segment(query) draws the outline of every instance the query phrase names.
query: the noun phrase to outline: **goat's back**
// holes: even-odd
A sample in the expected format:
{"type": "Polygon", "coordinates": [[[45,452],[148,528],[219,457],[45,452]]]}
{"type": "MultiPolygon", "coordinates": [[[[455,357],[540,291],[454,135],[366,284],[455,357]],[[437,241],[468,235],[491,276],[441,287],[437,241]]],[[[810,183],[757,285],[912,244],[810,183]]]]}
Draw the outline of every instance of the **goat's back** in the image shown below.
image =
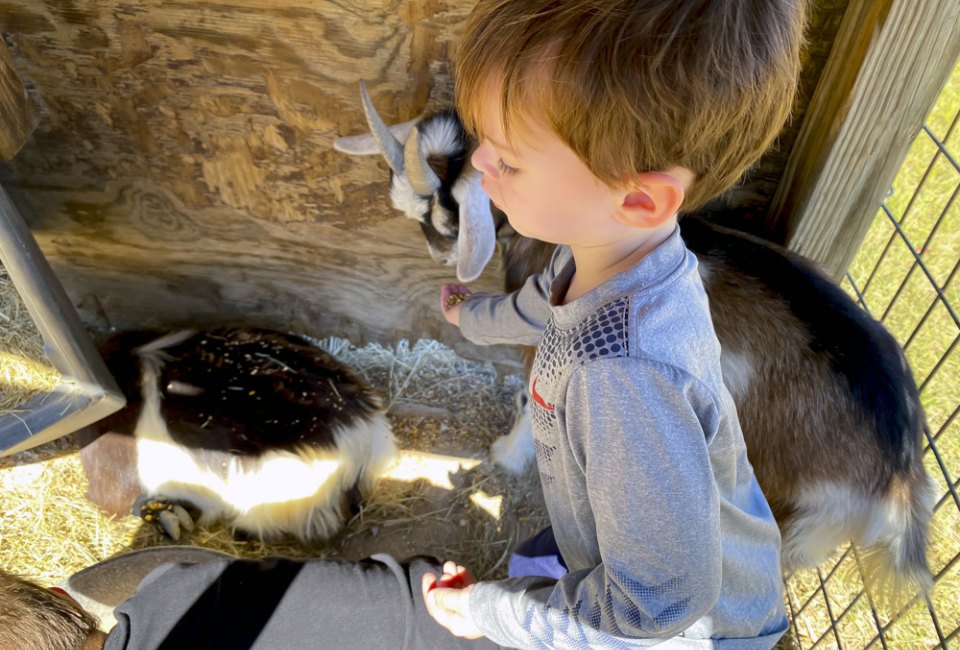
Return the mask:
{"type": "Polygon", "coordinates": [[[895,475],[910,472],[918,463],[922,418],[916,386],[900,348],[891,335],[816,267],[803,258],[756,238],[690,217],[682,222],[682,233],[687,246],[697,255],[723,357],[725,380],[735,399],[751,461],[772,506],[792,500],[797,490],[812,483],[832,480],[861,488],[866,494],[885,490],[895,475]]]}
{"type": "MultiPolygon", "coordinates": [[[[311,343],[299,337],[267,330],[222,328],[198,332],[152,353],[159,358],[158,378],[163,413],[175,441],[185,447],[243,455],[304,446],[334,446],[334,432],[380,410],[379,400],[371,388],[347,367],[311,343]]],[[[141,347],[157,339],[156,331],[127,331],[108,339],[100,351],[128,400],[127,407],[101,423],[100,429],[131,434],[143,403],[141,347]]]]}

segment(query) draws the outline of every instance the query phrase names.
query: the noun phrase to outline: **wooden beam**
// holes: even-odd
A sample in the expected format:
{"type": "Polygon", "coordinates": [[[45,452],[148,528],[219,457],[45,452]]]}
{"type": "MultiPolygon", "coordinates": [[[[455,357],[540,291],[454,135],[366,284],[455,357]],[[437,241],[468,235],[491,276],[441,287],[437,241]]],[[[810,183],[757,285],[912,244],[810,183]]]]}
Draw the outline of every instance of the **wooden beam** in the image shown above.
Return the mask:
{"type": "Polygon", "coordinates": [[[780,228],[789,247],[821,263],[832,276],[841,278],[853,259],[910,146],[960,54],[960,3],[955,0],[851,0],[829,61],[816,91],[766,221],[771,229],[780,228]]]}
{"type": "Polygon", "coordinates": [[[28,97],[22,82],[14,67],[12,58],[6,48],[5,44],[0,39],[0,159],[7,160],[13,158],[26,142],[37,125],[38,117],[28,97]]]}

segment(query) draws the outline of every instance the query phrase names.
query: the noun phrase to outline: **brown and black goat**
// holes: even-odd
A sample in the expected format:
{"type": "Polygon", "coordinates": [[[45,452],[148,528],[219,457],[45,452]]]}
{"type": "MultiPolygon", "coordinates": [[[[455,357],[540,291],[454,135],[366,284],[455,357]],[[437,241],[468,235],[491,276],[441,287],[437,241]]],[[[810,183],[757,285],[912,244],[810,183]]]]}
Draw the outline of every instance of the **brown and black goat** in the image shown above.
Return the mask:
{"type": "MultiPolygon", "coordinates": [[[[921,461],[924,419],[915,383],[900,347],[884,328],[862,310],[809,260],[758,239],[690,215],[681,220],[681,233],[688,248],[696,254],[721,350],[722,376],[735,401],[751,463],[779,523],[783,538],[782,556],[785,570],[817,566],[849,539],[870,551],[869,578],[877,582],[892,581],[893,593],[929,588],[931,577],[925,556],[935,488],[921,461]]],[[[433,258],[457,264],[457,274],[463,283],[478,277],[499,241],[506,273],[505,291],[517,289],[529,275],[544,270],[554,246],[516,235],[495,208],[475,197],[481,191],[476,173],[466,164],[473,145],[454,114],[447,112],[391,131],[380,118],[362,87],[363,106],[372,133],[338,139],[334,148],[350,154],[382,153],[390,164],[392,205],[422,225],[433,258]],[[469,196],[469,203],[449,200],[469,196]]],[[[528,409],[523,408],[510,435],[494,443],[492,460],[515,471],[532,457],[528,409]]]]}
{"type": "Polygon", "coordinates": [[[89,480],[88,497],[106,511],[125,515],[132,509],[176,539],[182,526],[191,529],[196,511],[201,525],[223,520],[235,530],[265,538],[289,534],[305,542],[328,538],[341,528],[349,506],[366,493],[394,459],[397,445],[376,393],[350,369],[312,343],[299,337],[269,330],[224,328],[204,331],[128,331],[111,336],[101,347],[101,355],[127,398],[127,406],[89,430],[80,454],[89,480]]]}

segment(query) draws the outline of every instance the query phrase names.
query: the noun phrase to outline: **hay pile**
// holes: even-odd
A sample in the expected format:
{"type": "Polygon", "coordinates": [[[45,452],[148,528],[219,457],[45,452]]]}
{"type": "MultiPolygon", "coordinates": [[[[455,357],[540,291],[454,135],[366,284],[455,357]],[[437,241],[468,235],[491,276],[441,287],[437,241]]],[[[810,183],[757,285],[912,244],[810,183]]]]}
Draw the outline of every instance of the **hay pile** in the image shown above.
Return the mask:
{"type": "Polygon", "coordinates": [[[0,417],[10,414],[16,418],[16,409],[38,394],[52,390],[61,377],[45,357],[43,340],[5,269],[0,265],[0,417]]]}
{"type": "MultiPolygon", "coordinates": [[[[373,344],[359,348],[342,339],[328,339],[318,343],[355,369],[381,392],[390,408],[388,413],[404,455],[396,473],[385,479],[336,539],[306,547],[292,540],[270,543],[255,539],[239,540],[223,527],[188,532],[181,542],[206,546],[245,557],[276,555],[357,559],[376,552],[389,552],[401,558],[420,552],[456,560],[470,567],[479,578],[502,577],[506,571],[506,560],[513,545],[546,524],[538,478],[532,469],[519,478],[507,475],[487,461],[488,446],[511,427],[514,395],[523,383],[519,376],[500,377],[492,365],[464,360],[438,342],[428,341],[385,347],[373,344]]],[[[86,481],[72,436],[29,451],[0,459],[0,492],[3,504],[0,519],[0,566],[50,585],[83,567],[127,549],[170,543],[136,517],[109,518],[85,499],[86,481]]]]}

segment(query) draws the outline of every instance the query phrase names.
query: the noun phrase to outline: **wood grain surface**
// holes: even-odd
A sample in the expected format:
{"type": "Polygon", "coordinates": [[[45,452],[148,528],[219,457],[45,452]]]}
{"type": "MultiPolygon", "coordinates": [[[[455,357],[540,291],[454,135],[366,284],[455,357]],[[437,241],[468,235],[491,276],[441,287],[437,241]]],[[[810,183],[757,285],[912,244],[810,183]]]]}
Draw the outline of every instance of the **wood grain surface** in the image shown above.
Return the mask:
{"type": "Polygon", "coordinates": [[[37,114],[16,71],[13,61],[2,41],[0,41],[0,160],[7,160],[14,157],[29,137],[37,123],[37,114]]]}
{"type": "MultiPolygon", "coordinates": [[[[96,327],[219,322],[258,324],[320,336],[345,335],[359,341],[433,337],[470,349],[438,314],[438,284],[455,279],[452,268],[438,267],[428,256],[419,227],[388,206],[386,166],[375,158],[353,159],[332,150],[335,137],[364,131],[357,82],[364,79],[385,119],[397,122],[450,103],[449,50],[470,3],[374,1],[336,2],[71,2],[0,2],[0,25],[18,70],[40,109],[40,126],[16,158],[0,166],[0,177],[88,325],[96,327]]],[[[493,268],[479,286],[493,291],[500,285],[493,268]]]]}

